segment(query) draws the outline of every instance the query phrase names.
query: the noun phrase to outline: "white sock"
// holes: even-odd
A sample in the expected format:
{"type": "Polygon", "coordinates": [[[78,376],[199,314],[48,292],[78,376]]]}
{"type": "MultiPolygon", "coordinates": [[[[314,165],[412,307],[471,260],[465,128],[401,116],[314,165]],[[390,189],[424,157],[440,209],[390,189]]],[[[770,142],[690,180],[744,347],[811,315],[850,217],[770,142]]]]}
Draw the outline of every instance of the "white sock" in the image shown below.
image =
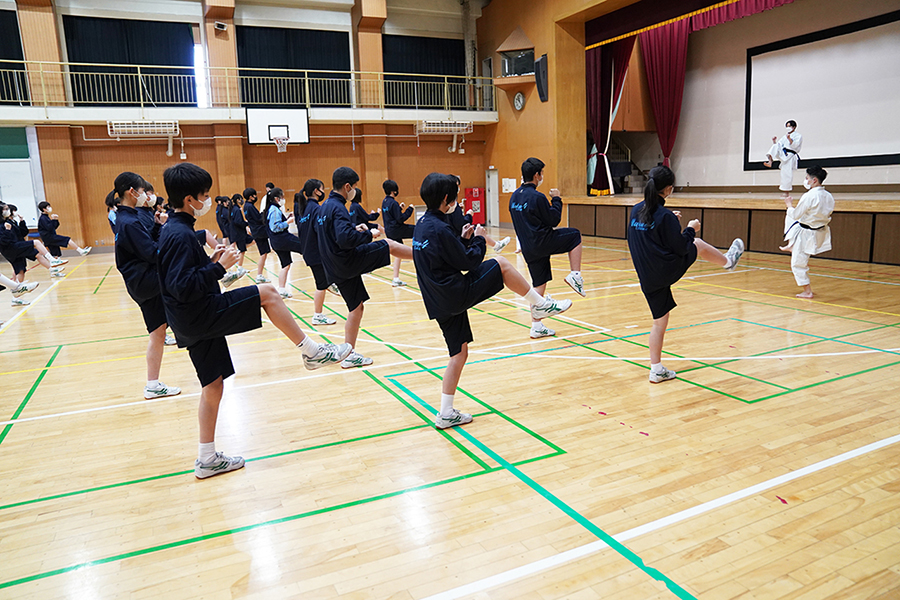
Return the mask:
{"type": "Polygon", "coordinates": [[[726,261],[726,263],[723,268],[728,269],[732,267],[733,263],[732,259],[729,255],[725,255],[726,261]]]}
{"type": "Polygon", "coordinates": [[[301,349],[302,354],[307,357],[312,357],[318,352],[319,348],[319,344],[310,337],[306,336],[302,342],[296,346],[301,349]]]}
{"type": "Polygon", "coordinates": [[[534,288],[530,288],[529,292],[523,296],[530,305],[539,305],[543,303],[544,299],[534,288]]]}
{"type": "Polygon", "coordinates": [[[0,275],[0,284],[10,289],[10,290],[14,290],[23,284],[8,278],[4,275],[0,275]]]}
{"type": "Polygon", "coordinates": [[[651,371],[655,373],[659,373],[664,372],[665,368],[661,362],[659,363],[651,363],[651,371]]]}
{"type": "Polygon", "coordinates": [[[447,394],[441,393],[441,415],[445,416],[449,416],[453,409],[454,394],[447,394]]]}
{"type": "Polygon", "coordinates": [[[56,258],[48,252],[44,255],[45,258],[51,262],[57,259],[56,258]]]}
{"type": "Polygon", "coordinates": [[[574,271],[574,270],[569,273],[574,276],[579,277],[581,276],[581,272],[579,271],[574,271]]]}
{"type": "Polygon", "coordinates": [[[324,317],[324,313],[316,313],[314,312],[313,318],[319,318],[324,317]]]}
{"type": "Polygon", "coordinates": [[[198,460],[202,463],[207,463],[211,461],[215,457],[216,453],[215,446],[215,441],[207,443],[198,443],[198,460]]]}
{"type": "Polygon", "coordinates": [[[543,326],[541,321],[534,321],[533,320],[531,329],[534,331],[540,331],[543,327],[543,326]]]}
{"type": "Polygon", "coordinates": [[[159,389],[160,385],[160,384],[159,380],[148,380],[147,383],[146,387],[151,390],[159,389]]]}

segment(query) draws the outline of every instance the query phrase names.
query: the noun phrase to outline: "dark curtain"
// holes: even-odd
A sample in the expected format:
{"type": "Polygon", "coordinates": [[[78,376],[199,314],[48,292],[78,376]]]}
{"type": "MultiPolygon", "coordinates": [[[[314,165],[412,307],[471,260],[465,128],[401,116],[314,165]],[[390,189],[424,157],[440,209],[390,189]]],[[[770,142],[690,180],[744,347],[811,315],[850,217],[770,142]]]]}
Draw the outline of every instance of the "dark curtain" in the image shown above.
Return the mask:
{"type": "Polygon", "coordinates": [[[691,17],[691,32],[697,31],[748,16],[787,4],[791,4],[794,0],[740,0],[733,3],[718,7],[691,17]]]}
{"type": "Polygon", "coordinates": [[[598,191],[611,190],[612,184],[609,164],[606,154],[609,143],[613,112],[620,98],[635,40],[634,36],[590,50],[586,52],[587,96],[587,109],[592,135],[598,150],[597,166],[591,188],[598,191]]]}
{"type": "Polygon", "coordinates": [[[162,106],[195,106],[197,102],[193,70],[194,62],[194,42],[190,23],[178,23],[84,17],[64,15],[63,22],[69,63],[101,63],[117,65],[141,65],[139,79],[137,67],[115,66],[72,65],[69,70],[73,101],[78,104],[103,105],[114,104],[162,106]],[[173,69],[164,66],[189,68],[173,69]],[[156,68],[144,67],[155,64],[156,68]]]}
{"type": "Polygon", "coordinates": [[[708,7],[718,3],[722,0],[641,0],[634,3],[585,23],[586,46],[602,43],[613,38],[631,33],[708,7]]]}
{"type": "Polygon", "coordinates": [[[348,32],[245,26],[237,26],[237,52],[241,78],[241,97],[243,105],[265,107],[306,106],[308,101],[315,106],[349,106],[351,101],[350,86],[350,41],[348,32]],[[308,74],[308,81],[293,70],[323,71],[308,74]],[[247,69],[264,69],[262,72],[247,69]]]}
{"type": "Polygon", "coordinates": [[[676,139],[684,89],[688,36],[690,32],[690,19],[684,19],[641,33],[639,37],[649,85],[650,100],[657,126],[657,131],[664,158],[663,164],[669,166],[671,152],[676,139]]]}
{"type": "Polygon", "coordinates": [[[0,104],[27,104],[29,99],[27,82],[24,65],[20,62],[24,60],[16,12],[9,10],[1,10],[0,15],[0,60],[18,62],[0,62],[0,104]]]}
{"type": "Polygon", "coordinates": [[[454,108],[468,107],[465,74],[465,48],[463,40],[392,35],[383,35],[382,39],[383,49],[383,67],[385,74],[385,105],[394,108],[442,108],[447,101],[454,108]],[[449,85],[448,98],[444,94],[444,77],[422,77],[422,75],[434,75],[447,76],[446,80],[449,85]]]}

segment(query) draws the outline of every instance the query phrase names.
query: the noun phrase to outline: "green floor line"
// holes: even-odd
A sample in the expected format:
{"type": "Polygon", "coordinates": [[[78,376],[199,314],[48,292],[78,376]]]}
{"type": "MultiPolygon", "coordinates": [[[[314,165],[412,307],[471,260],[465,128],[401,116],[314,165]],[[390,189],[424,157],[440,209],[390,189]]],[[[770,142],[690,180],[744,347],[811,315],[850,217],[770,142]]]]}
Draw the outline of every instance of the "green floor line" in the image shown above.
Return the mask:
{"type": "MultiPolygon", "coordinates": [[[[750,355],[751,357],[755,357],[768,355],[804,347],[821,343],[828,340],[814,340],[811,341],[793,345],[787,347],[764,351],[750,355]]],[[[701,366],[684,369],[679,369],[678,373],[686,373],[702,369],[707,367],[701,366]]],[[[728,364],[739,361],[739,359],[730,359],[713,364],[720,365],[728,364]]]]}
{"type": "MultiPolygon", "coordinates": [[[[332,308],[325,302],[322,306],[336,316],[345,321],[348,319],[346,317],[337,311],[332,308]]],[[[307,292],[301,290],[301,293],[305,295],[309,299],[314,301],[314,297],[307,292]]],[[[330,294],[330,292],[327,293],[330,294]]]]}
{"type": "MultiPolygon", "coordinates": [[[[432,427],[434,426],[433,417],[424,415],[376,377],[366,370],[362,372],[410,410],[414,414],[432,427]]],[[[441,434],[444,439],[453,445],[477,464],[484,470],[492,469],[490,466],[446,431],[435,428],[436,431],[441,434]]]]}
{"type": "MultiPolygon", "coordinates": [[[[4,505],[0,505],[0,511],[21,506],[36,504],[53,500],[127,486],[179,476],[193,474],[193,469],[164,474],[122,482],[78,490],[35,499],[22,501],[4,505]]],[[[247,463],[273,459],[312,451],[337,446],[388,436],[431,427],[430,419],[425,424],[412,426],[390,431],[373,434],[334,442],[330,442],[302,448],[265,455],[253,458],[246,459],[247,463]]],[[[485,412],[477,416],[486,416],[491,413],[485,412]]]]}
{"type": "MultiPolygon", "coordinates": [[[[734,319],[735,321],[753,324],[766,328],[778,330],[805,336],[817,338],[821,341],[833,341],[840,344],[848,345],[869,350],[873,350],[894,355],[900,355],[900,352],[893,351],[864,345],[846,341],[836,338],[830,338],[822,336],[790,330],[779,327],[745,321],[738,319],[734,319]]],[[[891,325],[886,325],[885,328],[893,326],[891,325]]],[[[870,331],[878,328],[874,328],[868,331],[870,331]]],[[[856,335],[855,333],[851,335],[856,335]]]]}
{"type": "Polygon", "coordinates": [[[306,518],[366,504],[436,487],[504,470],[501,466],[454,477],[393,492],[386,493],[315,510],[245,526],[224,530],[111,556],[12,580],[0,582],[0,590],[80,570],[176,548],[275,525],[291,522],[306,518]]]}
{"type": "Polygon", "coordinates": [[[783,392],[775,394],[754,400],[744,401],[748,403],[754,403],[789,394],[795,392],[831,383],[852,377],[858,376],[867,373],[894,366],[900,365],[900,361],[895,362],[866,369],[853,373],[806,385],[783,392]]]}
{"type": "Polygon", "coordinates": [[[111,264],[106,273],[102,278],[93,292],[93,294],[96,294],[100,287],[103,283],[109,274],[113,266],[111,264]]]}
{"type": "MultiPolygon", "coordinates": [[[[62,344],[65,347],[97,343],[102,343],[114,341],[118,341],[141,338],[146,338],[147,334],[140,334],[142,335],[128,336],[117,338],[113,338],[98,340],[91,340],[79,342],[74,342],[62,344]]],[[[28,348],[21,348],[17,349],[0,351],[0,354],[38,350],[52,348],[56,348],[58,344],[52,344],[52,345],[28,348]]]]}
{"type": "MultiPolygon", "coordinates": [[[[558,497],[539,484],[511,463],[485,445],[462,427],[455,427],[455,432],[466,439],[499,464],[505,470],[527,485],[561,511],[601,540],[627,560],[636,566],[646,574],[655,580],[664,583],[669,590],[679,598],[686,600],[696,600],[696,598],[672,580],[656,569],[647,566],[640,557],[590,521],[575,510],[558,497]]],[[[434,409],[402,384],[396,383],[404,392],[427,410],[435,411],[434,409]]]]}
{"type": "MultiPolygon", "coordinates": [[[[457,390],[485,408],[492,414],[496,414],[519,429],[545,445],[551,448],[558,453],[565,454],[564,450],[522,424],[507,415],[503,412],[488,404],[457,385],[457,390]]],[[[413,363],[421,367],[423,371],[428,373],[443,382],[442,377],[434,371],[417,362],[413,363]]],[[[387,343],[387,347],[407,359],[412,360],[409,356],[387,343]]],[[[364,330],[363,331],[378,341],[382,341],[376,336],[364,330]]],[[[397,385],[390,377],[386,377],[388,380],[397,385]]]]}
{"type": "MultiPolygon", "coordinates": [[[[37,378],[27,394],[9,420],[15,421],[23,411],[30,400],[33,396],[52,364],[62,349],[64,345],[59,345],[37,378]]],[[[2,444],[11,429],[15,423],[11,423],[6,425],[0,435],[0,444],[2,444]]]]}

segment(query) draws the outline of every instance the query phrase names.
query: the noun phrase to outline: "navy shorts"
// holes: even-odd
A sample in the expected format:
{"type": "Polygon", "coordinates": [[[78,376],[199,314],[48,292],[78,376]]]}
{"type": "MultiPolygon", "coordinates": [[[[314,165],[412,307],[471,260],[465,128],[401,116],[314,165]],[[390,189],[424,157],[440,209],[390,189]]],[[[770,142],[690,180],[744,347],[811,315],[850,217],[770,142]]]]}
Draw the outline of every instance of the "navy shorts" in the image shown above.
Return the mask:
{"type": "Polygon", "coordinates": [[[303,250],[303,244],[297,236],[289,233],[285,235],[280,235],[276,238],[277,242],[274,249],[281,263],[282,268],[286,267],[292,264],[291,252],[302,254],[303,250]]]}
{"type": "Polygon", "coordinates": [[[241,237],[231,241],[236,244],[236,245],[239,252],[244,253],[247,249],[247,245],[246,236],[241,237]]]}
{"type": "Polygon", "coordinates": [[[268,254],[271,250],[268,238],[253,238],[256,243],[259,254],[262,255],[268,254]]]}
{"type": "Polygon", "coordinates": [[[386,235],[387,238],[402,244],[404,239],[412,239],[414,232],[414,226],[409,224],[404,224],[392,230],[391,233],[386,235]]]}
{"type": "Polygon", "coordinates": [[[308,265],[313,274],[315,282],[316,290],[326,290],[330,284],[329,285],[328,279],[322,264],[318,264],[314,265],[308,265]]]}
{"type": "Polygon", "coordinates": [[[291,251],[286,251],[276,250],[275,252],[279,259],[282,268],[288,267],[292,264],[292,260],[291,251]]]}
{"type": "Polygon", "coordinates": [[[186,346],[202,386],[208,385],[220,377],[226,378],[235,373],[224,337],[253,330],[262,327],[260,296],[258,286],[246,286],[213,297],[206,312],[199,316],[189,332],[183,331],[172,323],[179,347],[186,346]]]}
{"type": "Polygon", "coordinates": [[[441,329],[451,357],[461,353],[462,345],[474,341],[468,317],[467,310],[499,293],[504,287],[502,271],[496,260],[488,260],[464,275],[467,285],[467,289],[461,303],[463,311],[446,319],[437,320],[441,329]]]}
{"type": "Polygon", "coordinates": [[[139,304],[148,333],[151,333],[167,323],[167,319],[161,294],[139,304]]]}
{"type": "Polygon", "coordinates": [[[372,271],[390,264],[390,250],[387,242],[382,240],[373,242],[357,247],[350,264],[344,265],[346,272],[353,272],[357,275],[335,282],[339,289],[349,311],[353,311],[362,303],[370,299],[361,276],[372,271]]]}
{"type": "Polygon", "coordinates": [[[36,260],[38,253],[33,242],[27,241],[19,241],[11,244],[4,249],[2,254],[13,267],[15,273],[21,273],[26,271],[26,260],[36,260]]]}
{"type": "Polygon", "coordinates": [[[650,308],[653,319],[658,319],[663,317],[669,312],[677,306],[671,291],[671,286],[666,287],[650,291],[642,290],[650,308]]]}
{"type": "Polygon", "coordinates": [[[552,272],[550,259],[552,255],[564,254],[569,252],[581,244],[581,235],[579,230],[574,228],[559,228],[553,231],[548,241],[538,248],[534,250],[526,261],[532,278],[532,287],[538,287],[552,280],[552,272]]]}

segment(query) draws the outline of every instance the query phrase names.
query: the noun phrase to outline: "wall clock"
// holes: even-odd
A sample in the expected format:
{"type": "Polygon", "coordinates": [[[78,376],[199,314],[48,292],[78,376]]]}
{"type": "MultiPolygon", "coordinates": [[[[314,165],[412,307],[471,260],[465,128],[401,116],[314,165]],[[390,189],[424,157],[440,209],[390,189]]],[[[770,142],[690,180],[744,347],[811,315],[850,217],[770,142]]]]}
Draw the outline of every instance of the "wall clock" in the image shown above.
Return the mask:
{"type": "Polygon", "coordinates": [[[520,111],[524,108],[525,102],[525,95],[521,92],[517,92],[514,97],[514,106],[516,110],[520,111]]]}

